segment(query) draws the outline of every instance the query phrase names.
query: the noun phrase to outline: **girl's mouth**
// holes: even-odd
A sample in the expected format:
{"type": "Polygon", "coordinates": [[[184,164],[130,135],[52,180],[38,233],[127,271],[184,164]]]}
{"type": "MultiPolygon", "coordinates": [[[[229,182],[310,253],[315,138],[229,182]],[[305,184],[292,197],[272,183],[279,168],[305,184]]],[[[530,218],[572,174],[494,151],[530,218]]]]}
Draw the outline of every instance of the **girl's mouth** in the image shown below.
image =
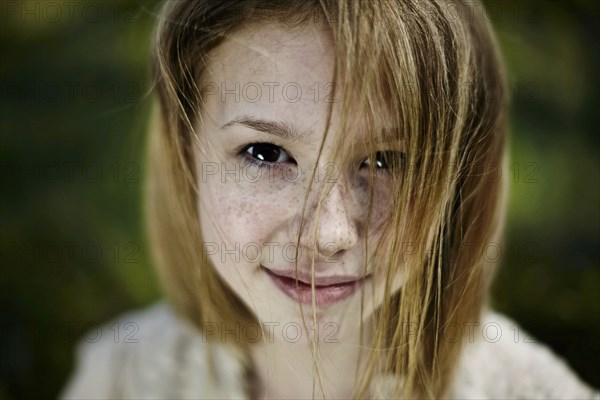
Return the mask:
{"type": "MultiPolygon", "coordinates": [[[[343,300],[349,297],[359,289],[369,277],[370,276],[360,277],[315,277],[315,286],[314,295],[317,306],[326,306],[343,300]]],[[[265,267],[261,267],[283,293],[296,301],[308,305],[312,304],[312,299],[313,293],[311,287],[310,279],[305,276],[301,278],[300,273],[297,280],[293,271],[289,272],[275,272],[265,267]]]]}

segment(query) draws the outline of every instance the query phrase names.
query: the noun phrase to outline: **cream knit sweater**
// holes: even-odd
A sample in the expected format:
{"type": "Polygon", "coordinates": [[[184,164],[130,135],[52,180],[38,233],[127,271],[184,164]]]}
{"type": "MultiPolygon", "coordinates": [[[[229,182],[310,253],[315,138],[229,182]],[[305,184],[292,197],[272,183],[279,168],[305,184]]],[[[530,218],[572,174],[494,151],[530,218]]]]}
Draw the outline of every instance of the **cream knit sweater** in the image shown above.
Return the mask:
{"type": "MultiPolygon", "coordinates": [[[[229,350],[219,345],[215,346],[215,363],[217,379],[210,378],[205,362],[204,352],[207,346],[202,336],[173,312],[167,304],[161,302],[141,311],[129,313],[104,326],[90,332],[77,348],[78,366],[61,397],[68,399],[111,399],[115,398],[156,399],[240,399],[244,398],[241,364],[229,350]]],[[[462,333],[470,336],[468,341],[455,379],[447,399],[600,399],[600,393],[584,384],[564,363],[545,346],[532,342],[514,322],[499,314],[487,310],[481,324],[462,333]]],[[[386,384],[383,380],[376,392],[378,398],[392,398],[386,392],[386,384]]],[[[449,340],[456,336],[457,330],[446,333],[449,340]]]]}

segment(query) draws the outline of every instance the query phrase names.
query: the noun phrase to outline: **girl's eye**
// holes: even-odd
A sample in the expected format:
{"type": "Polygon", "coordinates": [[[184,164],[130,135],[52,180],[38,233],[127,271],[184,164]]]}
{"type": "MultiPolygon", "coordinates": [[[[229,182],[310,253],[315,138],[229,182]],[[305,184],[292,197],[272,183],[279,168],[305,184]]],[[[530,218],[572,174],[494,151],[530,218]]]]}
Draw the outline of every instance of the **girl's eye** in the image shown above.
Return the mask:
{"type": "Polygon", "coordinates": [[[394,151],[379,151],[373,156],[368,158],[361,164],[361,168],[369,168],[372,162],[376,170],[389,170],[391,171],[399,169],[402,165],[404,159],[404,155],[402,152],[394,151]]]}
{"type": "Polygon", "coordinates": [[[295,161],[279,146],[268,143],[255,143],[244,147],[243,153],[249,156],[258,161],[266,163],[291,163],[295,161]]]}

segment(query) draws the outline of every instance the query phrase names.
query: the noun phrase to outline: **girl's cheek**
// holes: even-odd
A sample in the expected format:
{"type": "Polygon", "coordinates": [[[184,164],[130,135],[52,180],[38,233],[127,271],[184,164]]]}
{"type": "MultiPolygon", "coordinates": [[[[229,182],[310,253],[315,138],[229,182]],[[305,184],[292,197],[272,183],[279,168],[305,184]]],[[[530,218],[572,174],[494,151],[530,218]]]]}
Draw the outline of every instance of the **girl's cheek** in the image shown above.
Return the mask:
{"type": "Polygon", "coordinates": [[[206,184],[210,197],[208,211],[216,217],[221,228],[229,232],[239,241],[253,242],[260,243],[267,240],[282,223],[291,218],[294,211],[303,197],[303,184],[282,178],[282,173],[263,171],[261,176],[257,178],[256,171],[236,175],[232,174],[226,177],[216,176],[212,177],[206,184]]]}
{"type": "Polygon", "coordinates": [[[383,184],[377,185],[377,189],[375,191],[374,199],[373,216],[373,224],[376,229],[380,229],[384,222],[388,221],[391,216],[393,200],[388,186],[383,184]]]}
{"type": "Polygon", "coordinates": [[[268,211],[279,213],[296,209],[299,203],[299,199],[303,199],[303,197],[298,195],[305,193],[306,187],[306,180],[302,173],[297,166],[291,165],[282,165],[259,168],[255,166],[242,166],[241,173],[241,179],[235,184],[235,188],[240,196],[244,196],[252,200],[252,204],[261,204],[268,207],[268,211]]]}
{"type": "Polygon", "coordinates": [[[372,189],[368,183],[368,179],[364,176],[360,176],[354,182],[352,186],[352,195],[358,211],[357,218],[364,222],[364,224],[369,226],[369,232],[375,232],[380,230],[382,225],[390,218],[392,207],[393,199],[391,195],[389,182],[384,178],[377,178],[372,189]],[[371,211],[369,216],[369,206],[371,211]]]}

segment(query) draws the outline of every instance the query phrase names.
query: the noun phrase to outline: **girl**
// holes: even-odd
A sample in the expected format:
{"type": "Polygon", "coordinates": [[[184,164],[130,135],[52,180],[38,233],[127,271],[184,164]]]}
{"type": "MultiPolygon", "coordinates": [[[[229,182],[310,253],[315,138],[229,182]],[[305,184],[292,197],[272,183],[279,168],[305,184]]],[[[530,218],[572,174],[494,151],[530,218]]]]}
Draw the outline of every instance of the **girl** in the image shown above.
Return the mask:
{"type": "Polygon", "coordinates": [[[496,265],[483,257],[485,247],[500,240],[504,215],[507,109],[505,79],[496,41],[481,7],[472,1],[418,0],[347,1],[343,0],[264,0],[212,1],[165,1],[157,30],[152,59],[158,100],[150,135],[147,219],[158,271],[169,302],[123,316],[115,323],[133,328],[133,335],[116,343],[105,336],[79,347],[80,366],[63,396],[69,398],[590,398],[600,398],[543,346],[535,344],[509,320],[485,307],[496,265]]]}

